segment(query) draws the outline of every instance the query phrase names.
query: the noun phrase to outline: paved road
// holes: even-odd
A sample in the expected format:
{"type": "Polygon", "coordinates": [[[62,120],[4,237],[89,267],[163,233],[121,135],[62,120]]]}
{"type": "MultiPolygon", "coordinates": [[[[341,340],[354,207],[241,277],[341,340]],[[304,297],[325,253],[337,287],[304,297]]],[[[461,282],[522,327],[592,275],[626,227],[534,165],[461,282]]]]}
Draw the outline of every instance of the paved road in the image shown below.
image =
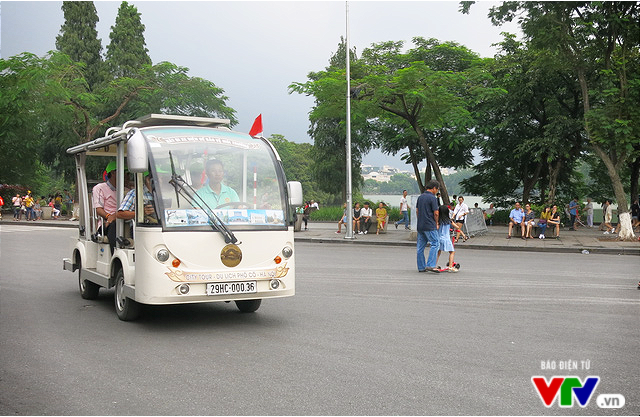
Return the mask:
{"type": "Polygon", "coordinates": [[[81,300],[74,275],[62,270],[61,257],[68,256],[66,244],[75,231],[69,229],[3,225],[0,234],[0,415],[149,415],[238,415],[515,414],[639,414],[640,406],[638,363],[640,296],[637,286],[638,257],[623,256],[487,251],[465,251],[457,260],[464,265],[458,274],[417,274],[412,248],[300,243],[296,245],[298,260],[297,296],[265,302],[256,314],[239,314],[233,304],[219,304],[149,308],[139,322],[127,323],[117,320],[112,304],[113,291],[103,291],[98,301],[81,300]],[[628,404],[622,410],[602,410],[595,405],[595,394],[586,410],[543,407],[530,381],[533,375],[600,376],[596,393],[623,393],[628,404]],[[541,361],[589,361],[590,369],[542,371],[541,361]]]}

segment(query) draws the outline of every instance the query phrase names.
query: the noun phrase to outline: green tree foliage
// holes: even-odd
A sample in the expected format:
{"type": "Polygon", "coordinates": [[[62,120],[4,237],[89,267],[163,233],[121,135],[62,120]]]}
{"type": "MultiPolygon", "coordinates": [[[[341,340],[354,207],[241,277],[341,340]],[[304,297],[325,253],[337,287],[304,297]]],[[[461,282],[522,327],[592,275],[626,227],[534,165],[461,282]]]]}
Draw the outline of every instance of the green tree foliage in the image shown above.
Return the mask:
{"type": "Polygon", "coordinates": [[[25,53],[5,59],[0,60],[0,85],[2,89],[0,96],[0,141],[3,151],[0,155],[0,178],[2,182],[31,184],[34,176],[45,171],[40,165],[44,163],[53,175],[61,175],[66,168],[73,170],[70,163],[60,167],[61,151],[69,143],[75,144],[73,132],[68,128],[73,119],[73,110],[62,104],[66,91],[60,84],[81,84],[86,90],[86,84],[81,72],[83,66],[74,64],[65,54],[55,52],[48,56],[41,58],[29,53],[25,53]],[[48,153],[54,153],[55,157],[48,158],[48,153]]]}
{"type": "Polygon", "coordinates": [[[0,183],[24,183],[28,184],[32,173],[36,170],[41,142],[40,126],[33,119],[33,112],[42,110],[42,91],[39,87],[43,84],[44,75],[40,68],[40,60],[36,55],[26,53],[0,61],[0,92],[0,149],[0,183]]]}
{"type": "Polygon", "coordinates": [[[276,149],[281,159],[286,176],[288,181],[297,181],[301,182],[305,201],[313,200],[327,204],[331,204],[340,201],[333,195],[323,191],[314,178],[313,173],[314,162],[313,158],[314,152],[314,146],[308,143],[297,143],[286,140],[284,136],[277,134],[273,134],[269,139],[276,149]]]}
{"type": "Polygon", "coordinates": [[[297,181],[301,182],[303,188],[303,192],[305,196],[312,192],[314,185],[311,178],[311,167],[312,161],[310,157],[312,145],[307,143],[300,144],[286,140],[283,135],[273,134],[269,139],[276,149],[281,159],[286,176],[288,181],[297,181]]]}
{"type": "Polygon", "coordinates": [[[62,52],[54,51],[41,58],[26,53],[18,56],[0,60],[0,83],[3,92],[0,98],[0,142],[3,146],[1,176],[4,182],[25,182],[33,172],[40,172],[38,163],[43,163],[56,175],[64,175],[70,182],[74,177],[73,159],[63,152],[66,148],[95,138],[104,133],[108,127],[120,125],[124,122],[151,113],[168,113],[197,116],[229,118],[232,125],[236,124],[235,110],[226,105],[227,98],[223,90],[210,81],[188,75],[188,69],[168,62],[162,62],[153,66],[144,64],[127,76],[111,76],[92,84],[90,78],[95,77],[95,68],[84,61],[76,62],[76,58],[85,56],[76,51],[79,27],[95,26],[98,16],[73,16],[80,11],[95,15],[95,7],[85,2],[64,2],[66,19],[57,42],[58,47],[76,54],[74,58],[62,52]]]}
{"type": "Polygon", "coordinates": [[[65,21],[56,40],[56,46],[57,50],[69,56],[74,61],[85,65],[84,76],[90,90],[104,80],[104,63],[101,56],[102,48],[101,40],[97,36],[96,25],[99,19],[93,2],[87,1],[64,1],[62,7],[65,21]]]}
{"type": "MultiPolygon", "coordinates": [[[[304,84],[295,83],[290,86],[290,91],[315,96],[316,103],[310,114],[311,126],[308,134],[315,140],[312,158],[314,162],[312,169],[313,177],[322,192],[342,195],[340,201],[344,201],[346,197],[346,46],[343,38],[335,54],[331,56],[328,67],[323,71],[308,74],[310,81],[304,84]]],[[[351,132],[352,177],[354,190],[362,183],[360,166],[363,156],[374,147],[374,134],[371,124],[356,102],[352,101],[351,132]]],[[[352,78],[356,76],[360,70],[355,50],[349,52],[352,78]]]]}
{"type": "MultiPolygon", "coordinates": [[[[426,158],[429,168],[426,176],[431,178],[431,169],[443,186],[442,193],[448,194],[441,174],[439,161],[444,161],[449,166],[465,166],[471,162],[474,139],[471,105],[483,92],[482,83],[477,82],[484,76],[479,58],[472,52],[454,43],[441,43],[432,39],[414,38],[415,47],[407,52],[402,52],[403,42],[386,42],[375,44],[363,51],[362,58],[358,60],[353,54],[351,96],[353,100],[353,119],[360,124],[360,132],[369,136],[370,143],[380,145],[383,151],[395,154],[406,148],[410,152],[402,157],[412,164],[418,178],[417,165],[426,158]]],[[[329,70],[310,74],[308,83],[294,83],[290,89],[297,92],[314,95],[317,101],[313,112],[329,109],[335,110],[344,108],[343,72],[329,70]]],[[[334,154],[336,162],[341,156],[334,154]]]]}
{"type": "Polygon", "coordinates": [[[139,69],[146,65],[151,65],[152,62],[149,56],[144,36],[145,27],[141,21],[141,16],[136,7],[123,1],[118,11],[116,19],[115,25],[111,27],[110,42],[107,47],[106,62],[108,68],[113,77],[131,77],[136,75],[139,69]]]}
{"type": "Polygon", "coordinates": [[[483,136],[479,143],[483,159],[476,167],[477,174],[463,183],[467,192],[485,197],[503,205],[518,200],[528,202],[536,189],[540,200],[551,203],[555,198],[559,180],[568,181],[574,173],[574,168],[584,148],[581,119],[582,111],[579,86],[566,67],[561,66],[556,56],[542,51],[528,49],[511,35],[506,35],[499,52],[488,69],[491,73],[493,87],[504,92],[484,101],[477,109],[478,130],[483,136]]]}
{"type": "Polygon", "coordinates": [[[495,24],[513,20],[517,16],[523,31],[532,48],[554,52],[570,67],[580,86],[584,118],[584,131],[589,145],[605,164],[618,205],[622,225],[620,238],[634,238],[628,211],[628,201],[619,173],[624,165],[638,158],[640,138],[640,5],[636,2],[519,2],[509,1],[491,9],[490,16],[495,24]]]}

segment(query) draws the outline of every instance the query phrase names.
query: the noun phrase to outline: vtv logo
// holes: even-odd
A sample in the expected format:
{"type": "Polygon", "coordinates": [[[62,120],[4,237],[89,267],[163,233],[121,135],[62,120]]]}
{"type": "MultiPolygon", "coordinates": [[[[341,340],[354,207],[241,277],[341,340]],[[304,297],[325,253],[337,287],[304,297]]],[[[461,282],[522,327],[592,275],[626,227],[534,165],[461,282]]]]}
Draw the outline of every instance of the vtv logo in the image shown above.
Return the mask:
{"type": "Polygon", "coordinates": [[[564,377],[553,376],[548,383],[544,376],[533,376],[532,382],[545,406],[551,407],[559,392],[559,407],[573,407],[573,398],[575,397],[581,407],[585,407],[588,403],[594,392],[599,382],[599,377],[595,376],[587,377],[583,383],[579,377],[572,376],[564,377]]]}

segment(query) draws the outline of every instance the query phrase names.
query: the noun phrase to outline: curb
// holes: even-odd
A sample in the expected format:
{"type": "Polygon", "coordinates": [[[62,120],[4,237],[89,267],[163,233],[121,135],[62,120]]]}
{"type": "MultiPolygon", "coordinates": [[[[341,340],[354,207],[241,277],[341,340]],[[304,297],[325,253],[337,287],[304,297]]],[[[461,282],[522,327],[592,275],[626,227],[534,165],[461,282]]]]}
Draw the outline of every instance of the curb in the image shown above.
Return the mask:
{"type": "Polygon", "coordinates": [[[48,227],[71,228],[78,228],[78,224],[76,222],[72,222],[68,220],[54,221],[49,222],[45,220],[46,221],[20,221],[16,222],[4,220],[0,221],[0,225],[16,225],[29,226],[48,227]]]}
{"type": "MultiPolygon", "coordinates": [[[[590,247],[555,247],[551,248],[537,247],[519,247],[498,245],[496,246],[491,246],[468,244],[462,246],[457,246],[456,251],[460,249],[481,250],[533,252],[560,253],[580,253],[585,249],[591,254],[624,255],[640,256],[640,248],[612,248],[590,247]]],[[[404,242],[400,241],[360,241],[343,239],[294,237],[295,242],[319,243],[340,244],[351,244],[377,246],[416,247],[416,243],[411,241],[404,242]]]]}

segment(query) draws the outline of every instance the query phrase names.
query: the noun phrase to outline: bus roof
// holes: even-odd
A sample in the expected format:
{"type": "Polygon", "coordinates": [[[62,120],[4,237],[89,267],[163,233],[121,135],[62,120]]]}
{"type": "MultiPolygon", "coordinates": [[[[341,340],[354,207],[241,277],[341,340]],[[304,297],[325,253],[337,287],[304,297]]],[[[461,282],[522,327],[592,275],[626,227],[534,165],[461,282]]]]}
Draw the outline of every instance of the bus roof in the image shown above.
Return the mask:
{"type": "Polygon", "coordinates": [[[227,127],[230,123],[230,119],[225,119],[202,117],[175,115],[155,114],[149,114],[134,120],[126,122],[123,126],[123,128],[132,127],[144,127],[164,125],[196,126],[205,127],[227,127]]]}
{"type": "Polygon", "coordinates": [[[115,155],[115,147],[111,147],[111,145],[126,139],[128,130],[134,127],[141,128],[145,127],[170,125],[183,126],[213,127],[218,128],[222,127],[227,128],[230,123],[230,119],[224,119],[201,117],[176,115],[154,114],[149,114],[133,120],[128,121],[122,126],[114,127],[107,129],[105,136],[85,143],[68,148],[66,153],[75,154],[85,152],[96,155],[111,156],[115,155]]]}

